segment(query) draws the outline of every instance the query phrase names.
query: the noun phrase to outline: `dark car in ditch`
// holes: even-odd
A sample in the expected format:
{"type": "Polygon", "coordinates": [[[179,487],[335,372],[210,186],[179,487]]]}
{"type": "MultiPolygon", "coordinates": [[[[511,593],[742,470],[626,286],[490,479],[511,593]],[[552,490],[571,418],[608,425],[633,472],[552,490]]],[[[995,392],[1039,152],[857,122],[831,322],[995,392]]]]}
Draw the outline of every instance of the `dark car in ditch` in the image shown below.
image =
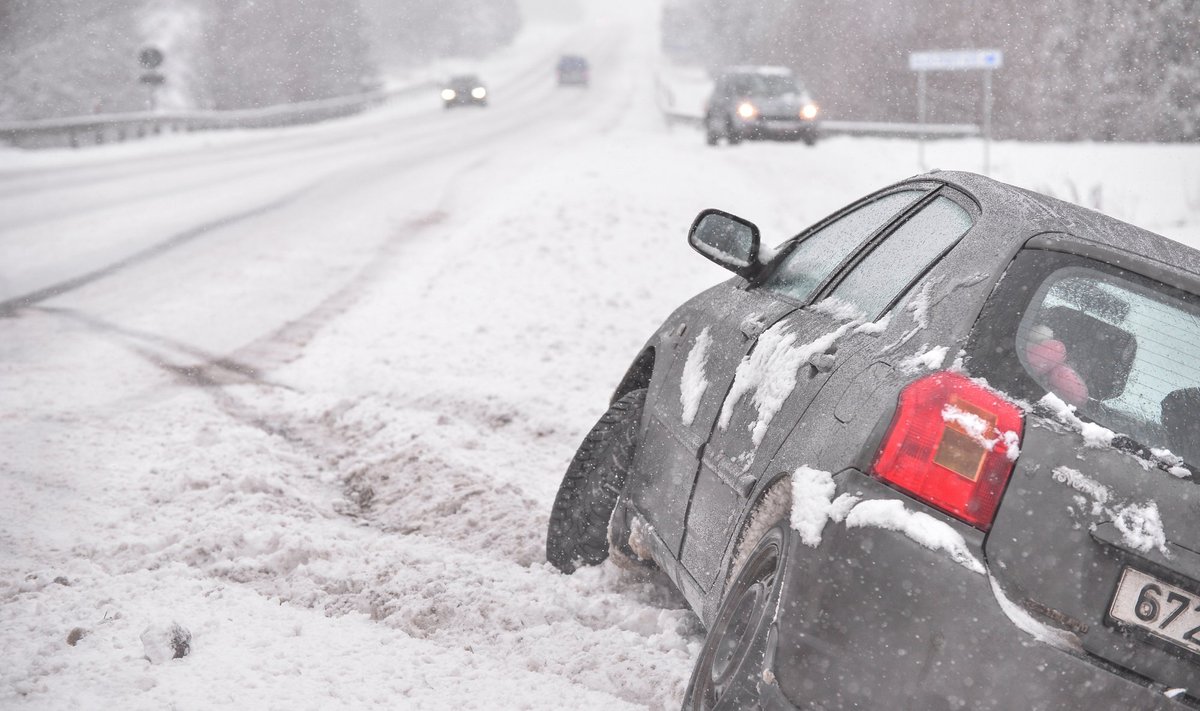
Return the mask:
{"type": "Polygon", "coordinates": [[[701,212],[688,236],[693,248],[737,275],[686,302],[653,334],[613,394],[610,408],[586,437],[566,472],[551,514],[547,559],[565,573],[606,559],[660,568],[709,630],[684,699],[687,709],[1175,709],[1200,707],[1200,486],[1200,252],[1100,214],[969,173],[933,172],[868,195],[771,250],[762,248],[755,225],[717,210],[701,212]]]}
{"type": "Polygon", "coordinates": [[[801,140],[811,147],[818,138],[818,107],[790,68],[769,66],[740,66],[724,69],[716,78],[712,92],[706,103],[704,121],[706,140],[709,145],[715,145],[723,138],[732,146],[744,140],[801,140]]]}

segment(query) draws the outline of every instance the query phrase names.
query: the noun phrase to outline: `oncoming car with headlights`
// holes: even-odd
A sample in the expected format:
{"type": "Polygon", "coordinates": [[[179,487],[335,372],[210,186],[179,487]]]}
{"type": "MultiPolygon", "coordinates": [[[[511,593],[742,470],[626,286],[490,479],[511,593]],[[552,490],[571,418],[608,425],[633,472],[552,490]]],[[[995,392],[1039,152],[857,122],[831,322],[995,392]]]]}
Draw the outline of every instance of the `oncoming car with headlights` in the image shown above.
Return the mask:
{"type": "Polygon", "coordinates": [[[715,146],[722,137],[730,144],[736,144],[744,140],[803,140],[808,146],[816,143],[818,132],[818,107],[809,94],[801,87],[792,71],[787,67],[736,67],[725,70],[717,78],[705,110],[704,124],[707,144],[715,146]]]}
{"type": "Polygon", "coordinates": [[[686,709],[1179,709],[1200,707],[1200,481],[1200,252],[1088,210],[972,174],[934,172],[903,181],[859,200],[769,251],[752,223],[714,210],[702,211],[688,236],[693,248],[736,275],[686,302],[652,335],[615,390],[609,409],[583,441],[564,477],[550,516],[546,558],[564,573],[611,557],[625,565],[657,567],[675,584],[709,630],[684,698],[686,709]]]}
{"type": "Polygon", "coordinates": [[[441,92],[444,108],[448,109],[457,106],[473,105],[482,107],[488,105],[488,91],[486,85],[476,75],[460,75],[451,78],[444,87],[441,92]]]}

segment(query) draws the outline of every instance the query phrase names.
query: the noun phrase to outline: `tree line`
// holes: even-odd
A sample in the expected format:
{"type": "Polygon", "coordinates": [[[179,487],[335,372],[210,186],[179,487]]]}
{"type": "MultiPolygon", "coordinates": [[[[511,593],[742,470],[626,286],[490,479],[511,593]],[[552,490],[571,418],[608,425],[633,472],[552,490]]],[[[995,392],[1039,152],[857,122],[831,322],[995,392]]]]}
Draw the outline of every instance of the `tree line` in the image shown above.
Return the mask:
{"type": "Polygon", "coordinates": [[[168,58],[160,70],[167,80],[156,95],[162,108],[241,109],[341,96],[373,88],[380,83],[380,65],[420,64],[447,55],[481,56],[512,40],[522,23],[514,0],[332,0],[115,0],[1,0],[0,5],[0,119],[27,119],[146,110],[150,103],[149,88],[139,82],[138,50],[146,45],[162,46],[168,58]]]}
{"type": "MultiPolygon", "coordinates": [[[[942,49],[998,49],[1004,51],[1004,67],[994,73],[995,133],[1003,137],[1038,140],[1129,140],[1200,141],[1200,0],[1062,0],[1034,3],[1005,0],[982,3],[951,0],[865,0],[851,4],[837,0],[671,0],[664,9],[663,47],[680,59],[718,66],[742,63],[784,64],[795,68],[822,105],[826,116],[849,120],[916,120],[916,75],[907,68],[909,52],[942,49]]],[[[928,74],[930,121],[977,122],[983,101],[980,77],[973,72],[940,72],[928,74]]]]}

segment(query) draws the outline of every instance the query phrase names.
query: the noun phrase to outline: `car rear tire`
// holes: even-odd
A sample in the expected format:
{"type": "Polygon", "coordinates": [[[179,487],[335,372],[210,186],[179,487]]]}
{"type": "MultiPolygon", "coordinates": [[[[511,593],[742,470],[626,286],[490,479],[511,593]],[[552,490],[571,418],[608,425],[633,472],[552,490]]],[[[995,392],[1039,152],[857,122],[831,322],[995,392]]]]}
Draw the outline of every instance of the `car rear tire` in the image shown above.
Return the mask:
{"type": "Polygon", "coordinates": [[[646,389],[637,389],[615,401],[588,434],[577,451],[565,474],[552,509],[548,528],[546,548],[547,561],[568,575],[581,566],[600,564],[609,556],[609,523],[623,488],[636,451],[636,439],[646,395],[646,389]]]}
{"type": "Polygon", "coordinates": [[[780,523],[768,531],[759,542],[727,590],[715,620],[706,638],[686,692],[683,707],[686,711],[723,711],[757,707],[758,683],[762,678],[766,637],[780,593],[786,548],[785,523],[780,523]]]}

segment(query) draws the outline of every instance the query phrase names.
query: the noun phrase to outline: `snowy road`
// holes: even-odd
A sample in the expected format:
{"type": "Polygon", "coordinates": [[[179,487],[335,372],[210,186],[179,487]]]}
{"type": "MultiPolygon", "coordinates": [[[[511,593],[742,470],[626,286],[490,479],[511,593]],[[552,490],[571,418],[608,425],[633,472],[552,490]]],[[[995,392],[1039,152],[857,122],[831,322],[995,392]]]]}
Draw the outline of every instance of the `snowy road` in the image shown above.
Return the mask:
{"type": "MultiPolygon", "coordinates": [[[[565,578],[542,562],[545,522],[561,472],[642,340],[681,300],[725,275],[687,250],[683,232],[697,210],[715,205],[757,219],[768,239],[781,239],[863,193],[917,171],[914,145],[905,141],[836,139],[815,147],[770,144],[711,150],[689,129],[668,130],[654,110],[655,11],[631,0],[609,4],[583,27],[539,26],[480,69],[493,91],[490,109],[444,112],[434,96],[416,97],[360,117],[286,130],[187,136],[74,152],[0,152],[0,401],[0,669],[0,706],[7,708],[675,708],[679,703],[703,631],[675,597],[608,564],[565,578]],[[174,620],[192,630],[194,652],[183,661],[154,666],[143,658],[142,630],[174,620]],[[591,57],[595,83],[587,92],[553,87],[552,62],[564,48],[591,57]]],[[[993,153],[997,177],[1090,205],[1194,245],[1200,244],[1200,152],[1194,147],[999,144],[993,153]]],[[[937,143],[929,152],[944,168],[977,168],[978,143],[937,143]]]]}

